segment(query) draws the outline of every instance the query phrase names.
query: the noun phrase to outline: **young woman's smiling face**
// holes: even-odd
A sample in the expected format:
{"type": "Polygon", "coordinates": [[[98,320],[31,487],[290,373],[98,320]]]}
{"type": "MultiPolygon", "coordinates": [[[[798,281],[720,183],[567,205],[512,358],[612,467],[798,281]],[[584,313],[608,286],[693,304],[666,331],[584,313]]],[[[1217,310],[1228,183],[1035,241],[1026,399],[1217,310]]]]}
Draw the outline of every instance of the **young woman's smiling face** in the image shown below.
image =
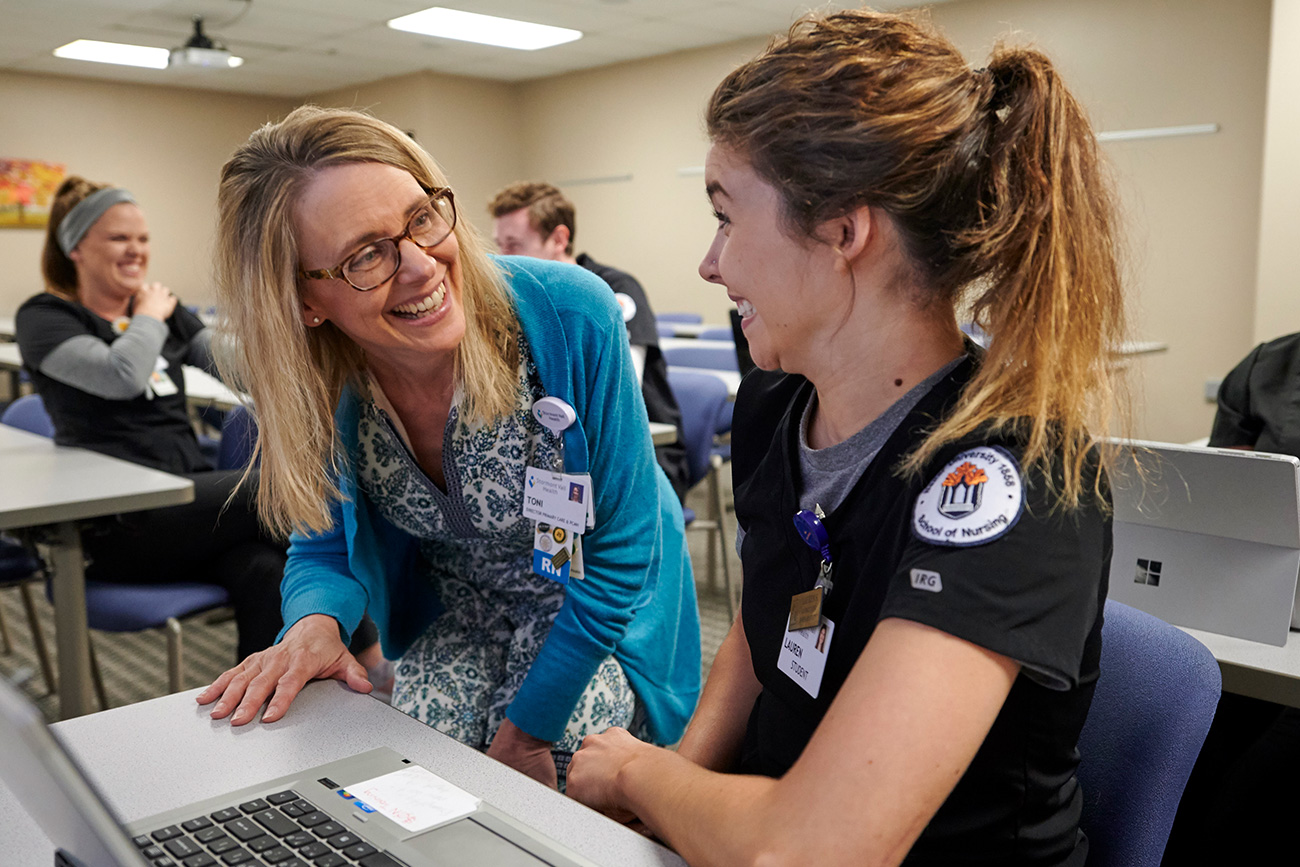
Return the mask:
{"type": "MultiPolygon", "coordinates": [[[[358,291],[342,278],[300,278],[304,320],[309,327],[331,321],[375,361],[398,366],[427,366],[431,360],[450,364],[465,330],[459,250],[454,232],[435,246],[424,250],[407,237],[398,242],[401,263],[393,277],[367,292],[358,291]]],[[[389,164],[345,163],[321,169],[304,190],[293,211],[293,225],[299,248],[299,266],[305,270],[332,269],[374,241],[401,235],[413,216],[429,202],[429,195],[409,172],[389,164]]]]}
{"type": "Polygon", "coordinates": [[[93,224],[70,254],[76,268],[79,291],[120,300],[132,297],[144,285],[149,259],[149,231],[143,212],[134,203],[122,202],[111,207],[93,224]]]}
{"type": "Polygon", "coordinates": [[[718,220],[718,229],[698,271],[705,280],[724,286],[742,318],[742,326],[754,361],[760,368],[802,372],[808,352],[817,352],[817,334],[825,325],[825,313],[819,300],[820,277],[831,263],[832,248],[814,240],[793,238],[781,221],[781,201],[777,190],[756,173],[748,161],[731,149],[715,144],[706,159],[706,189],[718,220]]]}

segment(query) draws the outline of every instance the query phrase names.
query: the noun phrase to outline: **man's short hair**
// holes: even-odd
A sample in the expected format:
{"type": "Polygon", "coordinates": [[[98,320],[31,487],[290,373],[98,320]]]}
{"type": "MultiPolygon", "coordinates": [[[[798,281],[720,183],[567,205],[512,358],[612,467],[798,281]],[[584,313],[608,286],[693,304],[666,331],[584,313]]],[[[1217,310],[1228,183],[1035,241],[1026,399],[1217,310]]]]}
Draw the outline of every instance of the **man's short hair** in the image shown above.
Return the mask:
{"type": "Polygon", "coordinates": [[[559,189],[549,183],[534,181],[525,181],[512,184],[498,192],[489,203],[488,209],[492,217],[497,218],[527,207],[530,226],[545,238],[549,237],[558,226],[566,226],[569,231],[569,240],[565,250],[566,255],[573,256],[573,242],[576,235],[576,223],[574,206],[559,189]]]}

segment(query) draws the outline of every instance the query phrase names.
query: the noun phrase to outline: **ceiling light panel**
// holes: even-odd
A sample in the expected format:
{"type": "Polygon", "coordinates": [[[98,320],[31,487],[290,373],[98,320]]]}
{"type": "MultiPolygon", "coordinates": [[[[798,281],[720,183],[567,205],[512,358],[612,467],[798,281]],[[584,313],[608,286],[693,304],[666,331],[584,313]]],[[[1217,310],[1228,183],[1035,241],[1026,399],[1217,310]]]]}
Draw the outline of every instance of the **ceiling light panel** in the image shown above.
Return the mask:
{"type": "Polygon", "coordinates": [[[168,65],[169,49],[128,44],[79,39],[56,48],[53,52],[56,56],[63,58],[158,69],[165,69],[168,65]]]}
{"type": "Polygon", "coordinates": [[[535,50],[574,41],[584,36],[581,31],[492,16],[478,14],[442,7],[434,7],[387,21],[388,26],[394,29],[443,38],[522,50],[535,50]]]}

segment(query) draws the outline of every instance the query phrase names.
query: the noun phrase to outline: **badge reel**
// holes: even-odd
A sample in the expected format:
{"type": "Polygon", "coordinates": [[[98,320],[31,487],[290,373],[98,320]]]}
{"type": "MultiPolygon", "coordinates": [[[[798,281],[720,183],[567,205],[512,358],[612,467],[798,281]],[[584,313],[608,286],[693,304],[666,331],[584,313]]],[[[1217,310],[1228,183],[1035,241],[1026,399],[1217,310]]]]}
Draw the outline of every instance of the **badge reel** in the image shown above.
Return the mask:
{"type": "Polygon", "coordinates": [[[832,571],[832,557],[830,551],[829,536],[821,520],[825,516],[820,507],[816,505],[815,510],[800,510],[794,517],[794,524],[804,542],[821,556],[821,565],[813,589],[792,596],[788,632],[818,626],[821,621],[821,612],[824,599],[833,590],[832,571]]]}
{"type": "MultiPolygon", "coordinates": [[[[535,524],[533,560],[533,572],[562,584],[584,577],[581,534],[594,526],[594,498],[589,474],[571,474],[529,466],[526,470],[522,510],[525,517],[532,518],[535,524]]],[[[576,421],[576,413],[570,405],[556,397],[544,397],[533,403],[533,414],[541,424],[558,437],[576,421]]]]}

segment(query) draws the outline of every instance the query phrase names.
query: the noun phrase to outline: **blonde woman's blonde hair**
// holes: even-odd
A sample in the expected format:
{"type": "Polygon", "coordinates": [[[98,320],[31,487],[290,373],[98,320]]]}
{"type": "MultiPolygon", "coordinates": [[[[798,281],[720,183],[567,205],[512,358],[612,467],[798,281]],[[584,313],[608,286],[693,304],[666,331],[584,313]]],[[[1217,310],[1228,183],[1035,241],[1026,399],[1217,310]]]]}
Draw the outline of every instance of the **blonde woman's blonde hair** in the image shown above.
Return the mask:
{"type": "MultiPolygon", "coordinates": [[[[433,159],[403,131],[362,112],[303,105],[282,120],[256,130],[223,167],[219,187],[216,265],[219,297],[229,338],[218,344],[218,363],[228,384],[251,395],[260,431],[253,453],[262,459],[257,509],[264,524],[277,534],[322,532],[331,528],[330,506],[342,498],[337,480],[346,460],[334,424],[334,413],[345,387],[364,388],[366,363],[363,351],[331,323],[308,329],[302,320],[298,274],[300,257],[291,219],[296,202],[320,169],[346,163],[375,162],[407,170],[425,190],[449,186],[433,159]]],[[[467,329],[456,353],[454,374],[466,397],[460,412],[470,420],[487,421],[509,414],[516,403],[519,325],[502,273],[488,258],[484,245],[468,222],[458,220],[455,229],[464,281],[463,302],[467,329]]]]}

